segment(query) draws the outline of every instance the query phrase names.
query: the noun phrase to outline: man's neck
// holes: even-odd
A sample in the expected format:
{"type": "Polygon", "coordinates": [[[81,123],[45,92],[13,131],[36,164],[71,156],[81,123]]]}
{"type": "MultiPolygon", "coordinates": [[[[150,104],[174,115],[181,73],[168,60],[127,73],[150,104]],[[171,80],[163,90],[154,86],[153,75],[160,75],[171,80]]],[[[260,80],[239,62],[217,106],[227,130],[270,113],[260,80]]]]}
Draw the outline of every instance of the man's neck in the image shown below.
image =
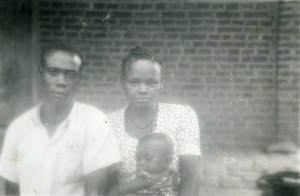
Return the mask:
{"type": "Polygon", "coordinates": [[[41,108],[40,115],[41,121],[47,129],[49,135],[52,135],[56,129],[67,117],[71,111],[71,110],[73,106],[73,102],[70,103],[62,106],[63,105],[58,106],[45,101],[42,106],[41,108]]]}

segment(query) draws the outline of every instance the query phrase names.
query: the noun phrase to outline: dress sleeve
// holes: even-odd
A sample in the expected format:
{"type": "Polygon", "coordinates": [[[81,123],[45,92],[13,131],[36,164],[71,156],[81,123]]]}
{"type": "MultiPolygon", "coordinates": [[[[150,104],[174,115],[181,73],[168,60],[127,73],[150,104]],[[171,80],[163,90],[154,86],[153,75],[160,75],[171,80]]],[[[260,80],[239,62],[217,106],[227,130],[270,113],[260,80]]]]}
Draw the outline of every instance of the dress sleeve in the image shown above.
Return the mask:
{"type": "Polygon", "coordinates": [[[18,161],[18,137],[18,130],[19,130],[15,124],[12,124],[7,130],[1,155],[0,162],[0,176],[10,181],[18,183],[17,163],[18,161]]]}
{"type": "Polygon", "coordinates": [[[200,146],[200,130],[198,121],[197,116],[193,109],[191,107],[187,106],[183,106],[184,108],[180,112],[179,117],[180,115],[180,121],[178,133],[176,134],[177,140],[179,144],[179,155],[201,155],[200,146]]]}
{"type": "Polygon", "coordinates": [[[107,116],[103,114],[104,115],[99,115],[95,118],[90,119],[87,133],[85,143],[85,147],[83,153],[83,174],[85,175],[89,173],[110,165],[116,163],[120,161],[120,155],[116,140],[113,132],[108,122],[107,116]]]}

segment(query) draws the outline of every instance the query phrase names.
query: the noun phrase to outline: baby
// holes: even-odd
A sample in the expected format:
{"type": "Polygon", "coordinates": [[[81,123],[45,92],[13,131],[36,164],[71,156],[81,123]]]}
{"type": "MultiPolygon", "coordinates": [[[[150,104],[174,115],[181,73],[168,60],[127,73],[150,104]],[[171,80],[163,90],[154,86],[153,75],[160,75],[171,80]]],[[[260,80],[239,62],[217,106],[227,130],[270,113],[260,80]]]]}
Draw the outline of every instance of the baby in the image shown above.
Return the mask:
{"type": "Polygon", "coordinates": [[[170,168],[172,162],[174,151],[173,143],[169,136],[165,134],[161,133],[152,133],[141,138],[138,143],[136,151],[136,171],[137,173],[136,178],[128,182],[116,185],[109,194],[109,196],[113,196],[124,195],[128,196],[131,195],[166,196],[173,196],[177,195],[177,191],[175,187],[177,186],[177,178],[172,172],[170,168]]]}

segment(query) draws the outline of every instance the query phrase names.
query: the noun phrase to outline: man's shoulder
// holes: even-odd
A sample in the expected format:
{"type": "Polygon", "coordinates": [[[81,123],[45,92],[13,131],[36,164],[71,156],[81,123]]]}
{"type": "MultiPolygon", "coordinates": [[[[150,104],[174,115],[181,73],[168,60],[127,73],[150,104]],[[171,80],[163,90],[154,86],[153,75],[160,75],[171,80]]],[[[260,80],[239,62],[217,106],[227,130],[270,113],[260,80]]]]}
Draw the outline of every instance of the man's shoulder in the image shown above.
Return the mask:
{"type": "Polygon", "coordinates": [[[81,114],[81,116],[89,118],[94,116],[95,117],[105,117],[105,119],[107,115],[101,110],[98,108],[92,105],[87,104],[78,102],[75,102],[75,106],[77,109],[77,113],[80,114],[81,114]]]}
{"type": "Polygon", "coordinates": [[[30,123],[37,118],[37,114],[38,112],[39,106],[35,106],[30,109],[26,111],[18,116],[10,123],[11,125],[14,124],[24,124],[22,125],[29,123],[30,123]]]}

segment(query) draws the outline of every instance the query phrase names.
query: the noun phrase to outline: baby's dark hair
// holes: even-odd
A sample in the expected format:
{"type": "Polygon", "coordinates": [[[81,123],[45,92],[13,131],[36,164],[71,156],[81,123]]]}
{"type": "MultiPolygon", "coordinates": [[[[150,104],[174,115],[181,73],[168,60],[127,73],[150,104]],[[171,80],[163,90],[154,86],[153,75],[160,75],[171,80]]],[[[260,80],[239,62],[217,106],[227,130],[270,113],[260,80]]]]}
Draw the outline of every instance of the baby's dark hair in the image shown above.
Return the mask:
{"type": "Polygon", "coordinates": [[[42,52],[40,58],[40,67],[43,68],[45,67],[46,63],[46,61],[47,57],[55,52],[59,51],[68,53],[72,55],[77,56],[79,57],[81,61],[80,68],[80,73],[82,70],[84,65],[82,56],[78,50],[73,47],[69,45],[63,44],[54,44],[46,47],[42,52]]]}
{"type": "Polygon", "coordinates": [[[138,47],[136,47],[131,50],[130,51],[128,55],[123,59],[121,66],[121,77],[125,77],[127,73],[128,67],[128,65],[139,60],[148,60],[154,63],[156,63],[160,65],[161,68],[162,64],[162,61],[151,51],[144,48],[138,47]]]}
{"type": "Polygon", "coordinates": [[[174,152],[174,145],[172,139],[167,135],[163,133],[151,133],[153,134],[149,134],[141,138],[138,143],[140,144],[147,141],[154,140],[159,141],[165,145],[166,145],[168,155],[173,156],[174,152]]]}

